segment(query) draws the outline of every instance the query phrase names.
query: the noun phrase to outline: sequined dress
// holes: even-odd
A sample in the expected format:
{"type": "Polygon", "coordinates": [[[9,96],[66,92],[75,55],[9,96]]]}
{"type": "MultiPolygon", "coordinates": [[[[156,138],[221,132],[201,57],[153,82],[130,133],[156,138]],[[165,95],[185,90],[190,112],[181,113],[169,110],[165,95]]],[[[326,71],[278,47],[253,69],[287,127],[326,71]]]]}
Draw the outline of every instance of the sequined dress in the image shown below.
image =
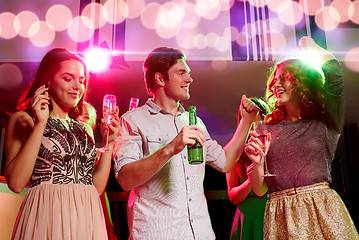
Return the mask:
{"type": "Polygon", "coordinates": [[[95,145],[92,139],[86,132],[83,125],[77,121],[60,119],[49,117],[43,136],[42,142],[31,178],[31,185],[24,199],[14,227],[12,239],[26,240],[29,239],[54,240],[75,239],[98,240],[107,239],[106,227],[102,208],[98,192],[93,184],[92,175],[96,158],[96,150],[95,145]]]}
{"type": "Polygon", "coordinates": [[[303,119],[292,122],[281,122],[277,124],[266,124],[258,127],[259,131],[270,132],[272,138],[267,156],[268,169],[270,173],[277,175],[273,177],[266,177],[266,181],[270,198],[266,207],[264,225],[264,239],[359,239],[359,237],[352,220],[344,204],[336,192],[327,186],[331,181],[331,166],[344,118],[344,97],[343,92],[344,86],[343,77],[339,63],[332,59],[322,68],[326,78],[324,98],[325,96],[326,111],[322,119],[315,120],[303,119]]]}

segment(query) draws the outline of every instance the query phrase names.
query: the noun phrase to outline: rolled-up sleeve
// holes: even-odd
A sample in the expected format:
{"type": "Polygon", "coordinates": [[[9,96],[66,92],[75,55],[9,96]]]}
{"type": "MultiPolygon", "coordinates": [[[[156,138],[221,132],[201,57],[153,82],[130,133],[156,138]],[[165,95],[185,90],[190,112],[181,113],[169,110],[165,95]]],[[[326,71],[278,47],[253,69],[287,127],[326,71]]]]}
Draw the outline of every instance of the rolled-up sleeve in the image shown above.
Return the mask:
{"type": "Polygon", "coordinates": [[[116,139],[114,159],[114,166],[116,179],[118,177],[118,173],[124,165],[133,162],[137,161],[143,158],[142,143],[142,137],[138,131],[137,127],[130,125],[132,124],[123,117],[120,117],[120,130],[118,135],[116,139]]]}

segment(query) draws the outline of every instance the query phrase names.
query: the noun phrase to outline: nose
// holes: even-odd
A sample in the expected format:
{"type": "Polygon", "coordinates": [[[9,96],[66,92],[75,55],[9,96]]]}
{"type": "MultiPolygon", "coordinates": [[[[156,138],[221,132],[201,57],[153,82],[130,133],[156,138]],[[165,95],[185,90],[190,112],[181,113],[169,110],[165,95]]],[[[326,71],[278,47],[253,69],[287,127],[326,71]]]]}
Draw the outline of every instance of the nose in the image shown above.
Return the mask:
{"type": "Polygon", "coordinates": [[[188,74],[188,78],[186,80],[187,83],[192,83],[194,81],[192,77],[189,75],[188,74]]]}
{"type": "Polygon", "coordinates": [[[73,86],[73,88],[77,90],[81,89],[81,84],[79,80],[75,80],[73,86]]]}

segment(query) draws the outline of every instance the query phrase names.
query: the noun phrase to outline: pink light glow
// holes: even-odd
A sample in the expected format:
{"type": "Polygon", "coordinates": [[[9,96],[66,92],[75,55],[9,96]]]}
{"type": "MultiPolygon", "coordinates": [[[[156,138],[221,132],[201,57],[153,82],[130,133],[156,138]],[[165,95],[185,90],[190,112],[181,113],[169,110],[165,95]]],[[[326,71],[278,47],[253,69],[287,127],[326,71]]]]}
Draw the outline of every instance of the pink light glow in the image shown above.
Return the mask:
{"type": "Polygon", "coordinates": [[[70,23],[68,29],[68,33],[71,38],[75,41],[79,42],[83,42],[88,40],[93,37],[94,31],[94,27],[92,21],[86,17],[80,16],[79,17],[75,17],[70,23]]]}
{"type": "Polygon", "coordinates": [[[305,14],[313,16],[323,7],[324,7],[324,0],[299,0],[299,3],[302,8],[303,9],[305,14]]]}
{"type": "Polygon", "coordinates": [[[72,14],[70,9],[66,6],[59,4],[53,6],[49,8],[46,14],[46,21],[52,26],[55,31],[61,31],[66,30],[68,26],[72,19],[72,14]]]}
{"type": "Polygon", "coordinates": [[[106,22],[105,15],[107,15],[108,14],[106,9],[101,4],[94,2],[89,4],[83,9],[82,14],[82,16],[89,18],[92,22],[94,26],[95,29],[101,28],[106,22]]]}
{"type": "Polygon", "coordinates": [[[18,19],[20,23],[20,29],[19,34],[21,37],[28,38],[29,36],[29,30],[30,28],[34,23],[39,21],[39,20],[38,16],[34,13],[30,11],[21,11],[17,16],[18,19]]]}
{"type": "Polygon", "coordinates": [[[359,0],[357,0],[353,2],[352,1],[348,9],[348,13],[350,20],[354,23],[359,24],[359,0]]]}
{"type": "Polygon", "coordinates": [[[278,14],[279,18],[284,24],[288,25],[293,26],[300,22],[303,17],[303,11],[301,7],[298,3],[286,1],[285,3],[281,4],[278,10],[278,14]]]}
{"type": "Polygon", "coordinates": [[[0,15],[1,34],[0,38],[1,37],[5,39],[11,39],[18,35],[18,34],[20,30],[20,23],[16,16],[13,13],[9,12],[5,12],[1,14],[0,15]]]}
{"type": "Polygon", "coordinates": [[[324,7],[315,15],[315,21],[318,27],[326,31],[330,31],[336,29],[339,23],[337,20],[340,18],[339,13],[335,8],[328,6],[324,7]]]}
{"type": "Polygon", "coordinates": [[[345,65],[351,70],[355,72],[359,72],[359,47],[354,47],[347,52],[345,56],[345,65]]]}
{"type": "Polygon", "coordinates": [[[104,15],[106,21],[112,24],[118,24],[123,22],[124,21],[128,14],[128,7],[125,1],[123,0],[118,0],[120,1],[114,0],[107,0],[104,5],[104,7],[106,10],[107,14],[104,15]]]}
{"type": "Polygon", "coordinates": [[[23,76],[21,71],[17,65],[9,63],[5,63],[0,65],[0,87],[6,89],[13,89],[19,86],[23,80],[23,76]]]}
{"type": "Polygon", "coordinates": [[[348,10],[351,3],[351,1],[347,0],[334,0],[331,4],[330,6],[337,10],[339,14],[339,19],[336,19],[336,21],[341,22],[345,22],[349,20],[348,10]]]}
{"type": "Polygon", "coordinates": [[[146,28],[151,29],[155,29],[155,24],[158,13],[161,6],[160,4],[151,2],[153,3],[151,3],[147,4],[144,8],[141,15],[141,19],[142,23],[146,28]]]}
{"type": "Polygon", "coordinates": [[[126,2],[128,7],[129,12],[127,17],[131,19],[131,18],[135,18],[139,17],[145,5],[145,1],[143,0],[131,0],[126,2]]]}
{"type": "Polygon", "coordinates": [[[30,40],[35,46],[40,47],[45,47],[51,44],[53,41],[55,37],[55,32],[54,30],[47,22],[43,21],[40,21],[36,22],[30,27],[29,32],[29,36],[30,40]]]}

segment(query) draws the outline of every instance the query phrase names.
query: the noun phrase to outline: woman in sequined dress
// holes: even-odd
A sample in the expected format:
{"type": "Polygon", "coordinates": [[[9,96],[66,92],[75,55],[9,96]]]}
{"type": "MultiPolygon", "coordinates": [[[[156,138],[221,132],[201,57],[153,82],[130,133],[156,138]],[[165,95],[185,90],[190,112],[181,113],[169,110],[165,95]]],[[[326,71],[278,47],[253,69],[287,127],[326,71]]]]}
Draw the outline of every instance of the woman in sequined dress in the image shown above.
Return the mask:
{"type": "Polygon", "coordinates": [[[255,132],[251,132],[250,142],[245,146],[245,151],[253,162],[253,170],[249,177],[252,189],[259,196],[264,194],[268,191],[270,198],[266,206],[264,224],[264,239],[359,239],[358,233],[344,204],[336,192],[329,187],[331,180],[331,165],[339,138],[344,122],[344,86],[343,77],[340,65],[333,55],[320,47],[310,37],[302,37],[299,42],[299,47],[304,50],[312,50],[320,54],[321,68],[323,75],[316,69],[302,60],[296,59],[288,59],[276,64],[268,80],[266,93],[267,101],[273,106],[273,112],[266,117],[264,124],[260,125],[255,132]],[[261,141],[256,137],[264,133],[268,133],[269,142],[263,147],[261,141]],[[265,165],[265,158],[267,163],[267,171],[275,176],[264,177],[265,165]]]}
{"type": "MultiPolygon", "coordinates": [[[[111,163],[112,151],[107,151],[101,154],[97,163],[97,155],[92,128],[88,124],[77,121],[83,110],[83,103],[86,98],[89,76],[86,66],[82,58],[64,49],[57,48],[48,52],[41,61],[34,80],[22,96],[18,104],[18,111],[12,115],[7,125],[5,145],[6,157],[5,175],[9,188],[16,193],[21,192],[29,183],[30,185],[23,202],[15,224],[12,239],[47,239],[51,240],[62,239],[107,239],[106,226],[99,196],[104,190],[108,179],[111,163]]],[[[101,125],[101,133],[104,137],[109,130],[109,147],[113,146],[118,129],[118,111],[112,123],[107,127],[103,119],[101,125]]]]}

